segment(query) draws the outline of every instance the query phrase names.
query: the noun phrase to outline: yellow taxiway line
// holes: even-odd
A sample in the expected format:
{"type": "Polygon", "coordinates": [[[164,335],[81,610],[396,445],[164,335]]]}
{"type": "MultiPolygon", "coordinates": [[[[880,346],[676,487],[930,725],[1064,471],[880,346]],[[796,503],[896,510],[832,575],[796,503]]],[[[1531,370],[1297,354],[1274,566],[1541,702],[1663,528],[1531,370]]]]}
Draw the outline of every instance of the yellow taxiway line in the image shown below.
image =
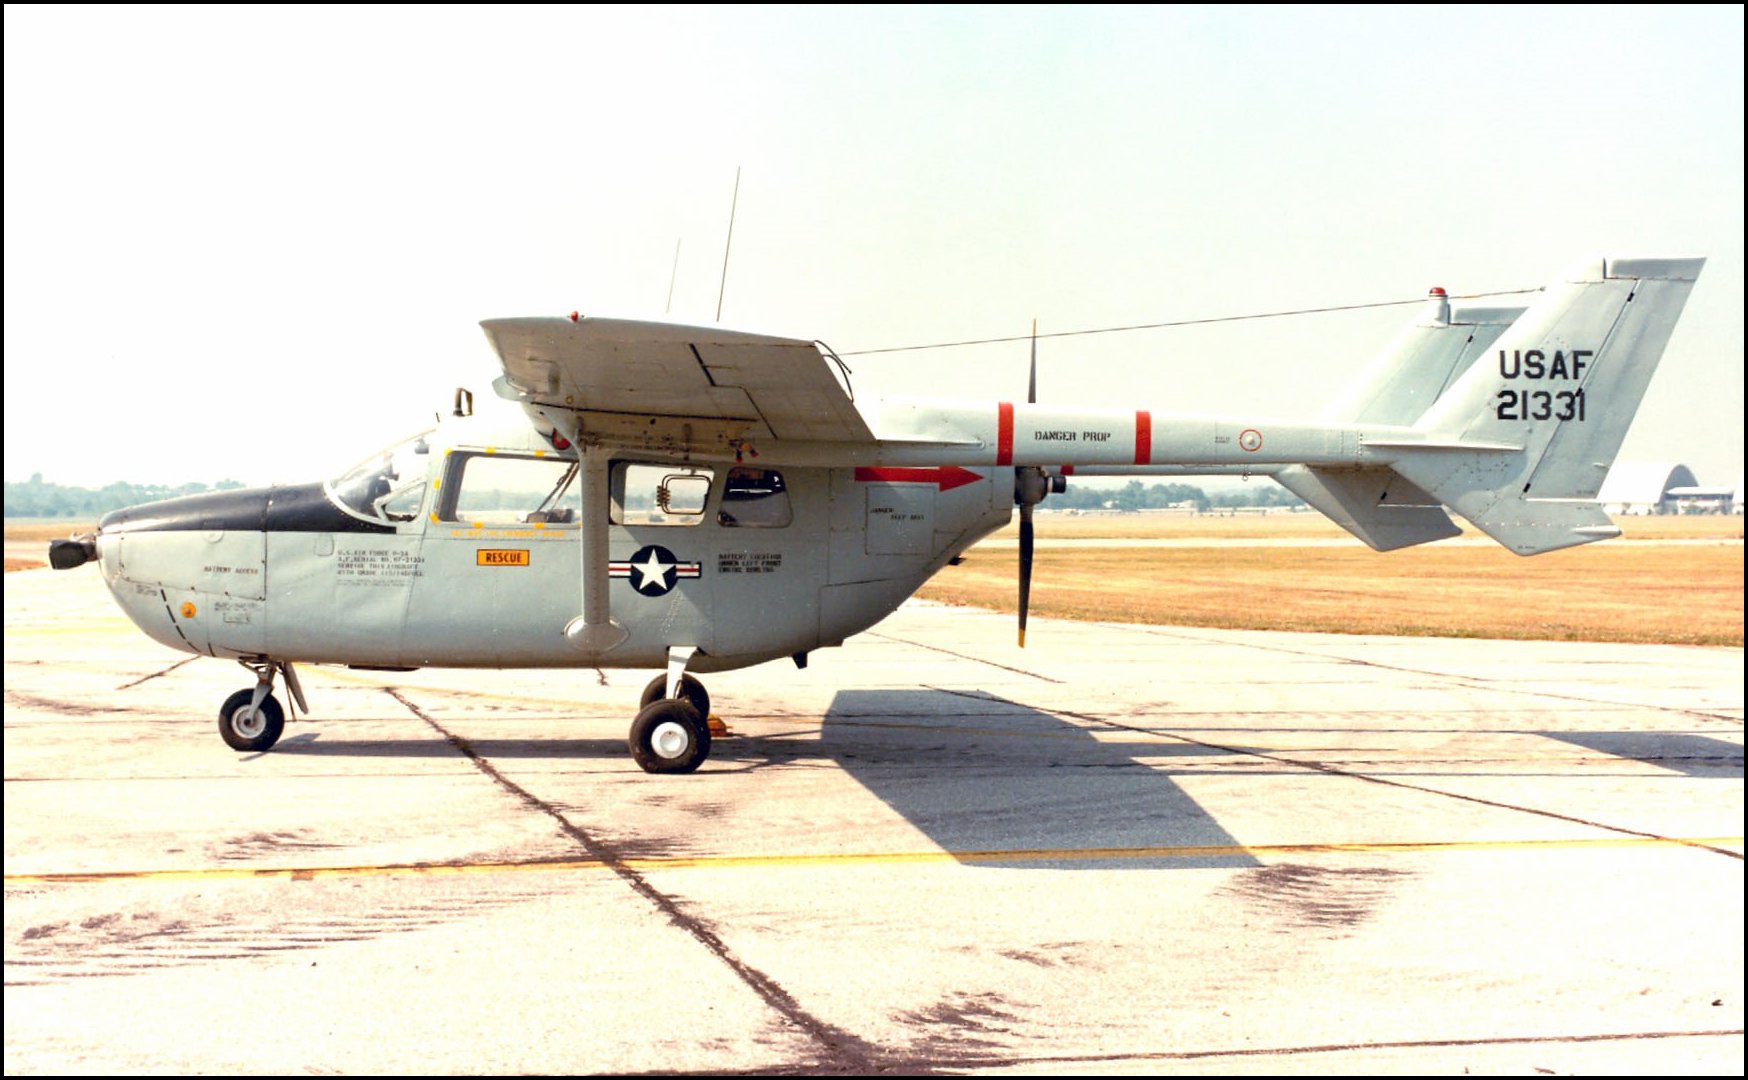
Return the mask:
{"type": "Polygon", "coordinates": [[[626,868],[644,872],[657,870],[895,865],[900,864],[1127,861],[1158,859],[1306,856],[1340,854],[1419,854],[1453,852],[1574,850],[1627,848],[1742,847],[1745,837],[1739,836],[1650,838],[1622,837],[1522,840],[1255,845],[1160,846],[1096,848],[999,849],[993,850],[689,856],[626,859],[616,863],[594,858],[539,860],[260,868],[244,866],[185,869],[19,874],[5,874],[5,885],[17,885],[127,881],[202,881],[232,879],[270,879],[307,880],[325,877],[557,872],[626,868]]]}

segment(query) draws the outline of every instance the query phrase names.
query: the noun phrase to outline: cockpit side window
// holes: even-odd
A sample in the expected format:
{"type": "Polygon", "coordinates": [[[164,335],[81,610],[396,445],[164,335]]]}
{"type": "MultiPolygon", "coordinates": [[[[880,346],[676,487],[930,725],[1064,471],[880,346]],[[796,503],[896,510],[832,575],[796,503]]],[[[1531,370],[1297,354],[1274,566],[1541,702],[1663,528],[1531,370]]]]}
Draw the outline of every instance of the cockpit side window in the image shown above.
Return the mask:
{"type": "Polygon", "coordinates": [[[373,455],[325,485],[326,491],[334,501],[352,514],[374,521],[392,523],[411,521],[417,516],[426,491],[429,460],[428,432],[424,432],[373,455]]]}
{"type": "Polygon", "coordinates": [[[575,459],[553,456],[525,456],[458,450],[451,452],[439,491],[436,513],[438,520],[460,522],[479,527],[500,527],[508,525],[537,525],[547,527],[575,527],[580,518],[581,504],[575,459]]]}
{"type": "Polygon", "coordinates": [[[793,516],[788,493],[781,473],[773,469],[749,467],[735,467],[727,473],[721,505],[717,517],[719,525],[727,527],[776,528],[789,526],[793,516]]]}
{"type": "Polygon", "coordinates": [[[611,520],[616,524],[629,525],[695,526],[703,522],[714,474],[714,470],[696,466],[620,462],[613,465],[610,482],[612,507],[611,520]]]}

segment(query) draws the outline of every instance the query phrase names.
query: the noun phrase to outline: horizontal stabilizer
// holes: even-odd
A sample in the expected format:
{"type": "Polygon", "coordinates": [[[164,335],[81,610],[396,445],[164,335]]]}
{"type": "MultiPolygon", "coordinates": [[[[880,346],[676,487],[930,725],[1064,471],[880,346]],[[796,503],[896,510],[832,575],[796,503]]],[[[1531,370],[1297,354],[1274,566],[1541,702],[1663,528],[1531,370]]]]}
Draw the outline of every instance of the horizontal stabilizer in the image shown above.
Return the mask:
{"type": "Polygon", "coordinates": [[[1538,554],[1619,536],[1621,531],[1597,502],[1525,499],[1521,500],[1503,500],[1495,505],[1494,512],[1477,525],[1505,547],[1519,554],[1538,554]]]}
{"type": "Polygon", "coordinates": [[[1375,550],[1388,551],[1457,536],[1462,531],[1443,510],[1437,500],[1388,468],[1336,470],[1294,465],[1276,472],[1273,477],[1296,495],[1375,550]]]}
{"type": "Polygon", "coordinates": [[[1619,532],[1597,501],[1585,498],[1533,497],[1519,487],[1519,455],[1467,454],[1434,451],[1404,453],[1393,465],[1398,472],[1428,486],[1456,512],[1508,549],[1520,555],[1534,555],[1618,536],[1619,532]]]}

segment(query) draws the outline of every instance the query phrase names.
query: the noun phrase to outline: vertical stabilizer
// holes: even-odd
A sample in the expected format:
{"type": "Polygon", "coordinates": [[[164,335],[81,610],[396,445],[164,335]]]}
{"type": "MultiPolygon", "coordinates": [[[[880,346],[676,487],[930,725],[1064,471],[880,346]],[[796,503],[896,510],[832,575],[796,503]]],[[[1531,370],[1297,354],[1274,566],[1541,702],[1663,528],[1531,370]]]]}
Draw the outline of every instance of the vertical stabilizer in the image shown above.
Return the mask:
{"type": "MultiPolygon", "coordinates": [[[[1397,335],[1355,382],[1324,413],[1330,422],[1410,426],[1451,387],[1526,309],[1519,307],[1452,306],[1443,288],[1434,288],[1417,319],[1397,335]]],[[[1274,479],[1375,550],[1386,551],[1453,537],[1462,532],[1436,500],[1387,467],[1334,469],[1292,464],[1274,473],[1274,479]]]]}
{"type": "Polygon", "coordinates": [[[1442,449],[1405,449],[1392,467],[1399,473],[1514,551],[1531,555],[1619,534],[1595,500],[1705,260],[1701,259],[1621,259],[1589,264],[1561,277],[1414,425],[1442,449]]]}
{"type": "Polygon", "coordinates": [[[1417,319],[1398,334],[1350,387],[1329,406],[1324,415],[1329,421],[1410,426],[1523,314],[1524,307],[1451,305],[1442,288],[1435,288],[1417,319]]]}

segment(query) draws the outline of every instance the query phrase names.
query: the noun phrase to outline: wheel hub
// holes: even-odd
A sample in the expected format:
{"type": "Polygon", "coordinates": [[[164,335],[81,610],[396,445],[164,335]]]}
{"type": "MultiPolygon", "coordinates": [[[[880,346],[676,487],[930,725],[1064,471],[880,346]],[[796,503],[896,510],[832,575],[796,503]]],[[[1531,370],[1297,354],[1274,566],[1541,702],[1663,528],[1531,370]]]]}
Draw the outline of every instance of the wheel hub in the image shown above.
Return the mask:
{"type": "Polygon", "coordinates": [[[232,714],[231,723],[232,728],[241,738],[252,739],[261,735],[265,730],[266,722],[260,709],[245,706],[232,714]]]}
{"type": "Polygon", "coordinates": [[[668,760],[678,759],[686,753],[691,743],[691,735],[682,724],[672,721],[666,721],[656,726],[652,733],[650,743],[652,750],[661,757],[668,760]]]}

